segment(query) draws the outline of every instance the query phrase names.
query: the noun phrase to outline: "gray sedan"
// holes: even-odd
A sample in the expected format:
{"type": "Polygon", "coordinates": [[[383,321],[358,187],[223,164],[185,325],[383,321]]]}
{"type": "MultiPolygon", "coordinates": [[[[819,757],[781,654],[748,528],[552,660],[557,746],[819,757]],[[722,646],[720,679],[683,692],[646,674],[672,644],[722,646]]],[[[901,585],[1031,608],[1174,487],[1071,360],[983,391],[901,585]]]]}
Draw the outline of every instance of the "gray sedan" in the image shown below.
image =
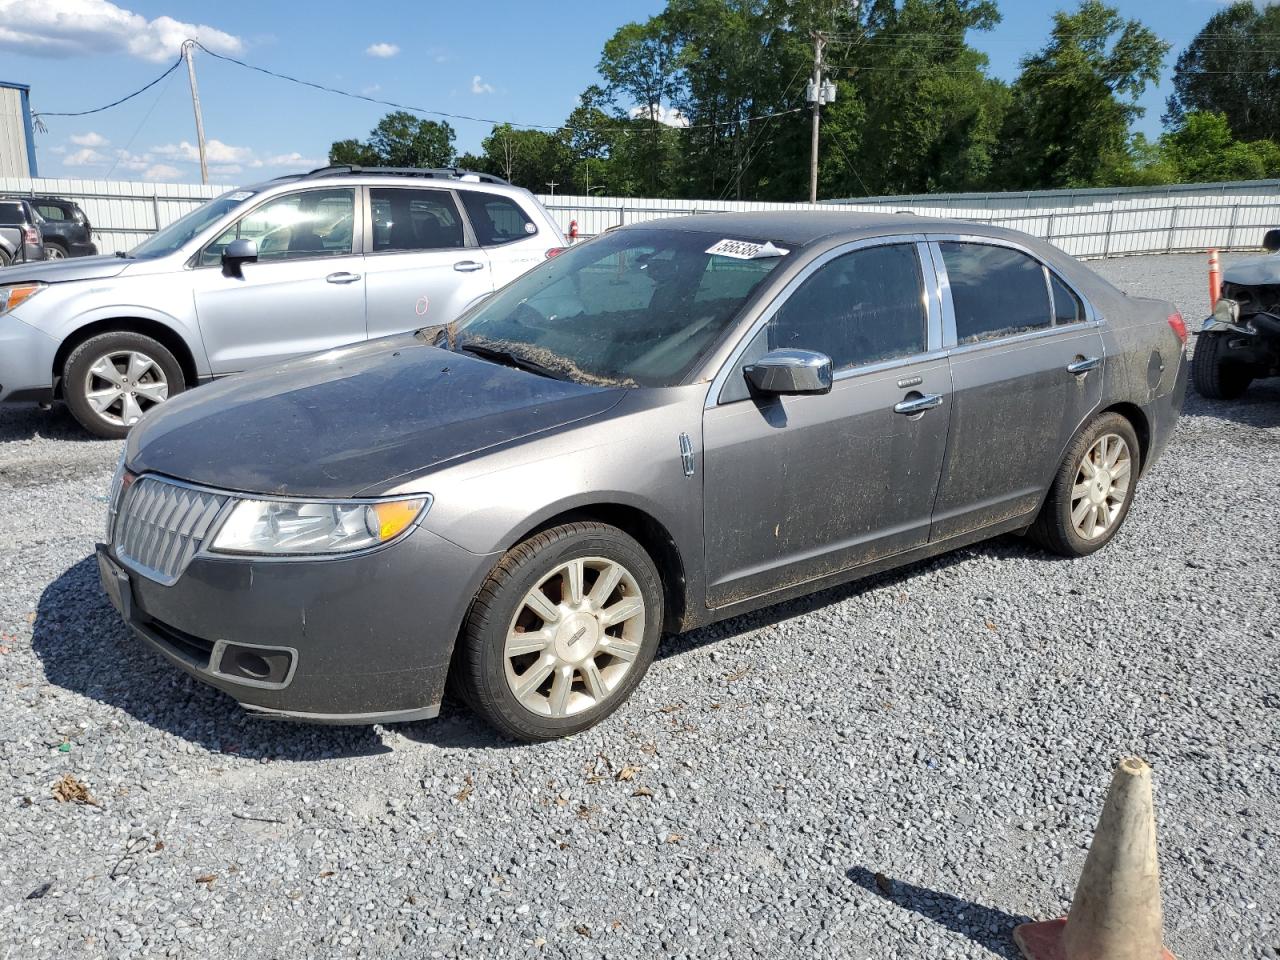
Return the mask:
{"type": "Polygon", "coordinates": [[[287,362],[180,396],[147,415],[131,433],[111,497],[108,537],[98,556],[105,590],[137,634],[180,668],[230,694],[254,714],[322,722],[386,722],[435,716],[447,681],[504,734],[533,741],[575,733],[610,715],[641,681],[661,637],[1011,531],[1028,534],[1052,552],[1081,557],[1108,543],[1126,519],[1140,478],[1168,443],[1186,390],[1185,326],[1169,303],[1128,297],[1062,252],[1016,232],[953,222],[835,213],[700,216],[617,229],[540,265],[452,323],[287,362]]]}

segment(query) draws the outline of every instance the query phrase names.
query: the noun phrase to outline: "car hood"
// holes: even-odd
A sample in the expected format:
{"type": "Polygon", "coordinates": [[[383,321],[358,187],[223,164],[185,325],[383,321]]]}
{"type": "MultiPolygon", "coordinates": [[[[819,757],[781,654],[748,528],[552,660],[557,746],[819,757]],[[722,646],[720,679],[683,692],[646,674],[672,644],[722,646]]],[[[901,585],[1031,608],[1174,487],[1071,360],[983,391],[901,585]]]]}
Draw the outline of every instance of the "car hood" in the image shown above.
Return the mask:
{"type": "Polygon", "coordinates": [[[58,283],[68,281],[101,279],[118,276],[132,261],[112,255],[93,256],[14,265],[6,271],[3,279],[6,284],[29,282],[58,283]]]}
{"type": "Polygon", "coordinates": [[[222,380],[174,398],[143,418],[130,433],[126,460],[134,473],[156,472],[187,481],[240,492],[321,497],[375,495],[416,473],[484,449],[528,437],[607,411],[621,400],[627,388],[598,387],[557,380],[429,346],[410,333],[358,344],[222,380]]]}
{"type": "Polygon", "coordinates": [[[1242,261],[1231,265],[1224,271],[1223,279],[1228,282],[1245,286],[1280,284],[1280,255],[1271,254],[1242,261]]]}

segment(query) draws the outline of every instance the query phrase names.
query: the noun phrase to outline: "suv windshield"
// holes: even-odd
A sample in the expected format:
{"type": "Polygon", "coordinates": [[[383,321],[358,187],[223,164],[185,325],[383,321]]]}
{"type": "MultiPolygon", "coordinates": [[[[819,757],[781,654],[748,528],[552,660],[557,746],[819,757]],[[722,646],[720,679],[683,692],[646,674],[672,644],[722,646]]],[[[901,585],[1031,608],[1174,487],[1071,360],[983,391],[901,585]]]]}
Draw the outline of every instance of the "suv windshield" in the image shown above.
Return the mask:
{"type": "Polygon", "coordinates": [[[168,255],[178,250],[197,235],[235,209],[252,196],[252,192],[241,190],[220,196],[193,210],[158,232],[131,250],[128,255],[134,258],[153,258],[168,255]]]}
{"type": "Polygon", "coordinates": [[[476,307],[446,331],[454,348],[492,357],[501,354],[561,377],[585,382],[634,386],[674,386],[715,345],[760,283],[788,253],[762,241],[690,231],[637,228],[610,233],[572,249],[530,271],[476,307]]]}

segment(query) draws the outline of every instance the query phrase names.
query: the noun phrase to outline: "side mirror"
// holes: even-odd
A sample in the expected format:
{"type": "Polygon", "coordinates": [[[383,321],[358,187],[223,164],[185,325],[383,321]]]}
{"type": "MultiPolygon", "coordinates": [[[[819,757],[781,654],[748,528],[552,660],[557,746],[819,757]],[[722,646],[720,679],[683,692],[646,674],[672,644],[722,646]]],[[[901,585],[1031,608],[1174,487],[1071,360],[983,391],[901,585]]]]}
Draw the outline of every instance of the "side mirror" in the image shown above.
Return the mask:
{"type": "Polygon", "coordinates": [[[241,265],[258,261],[258,248],[255,240],[242,238],[233,241],[227,245],[221,256],[222,271],[225,277],[242,277],[241,265]]]}
{"type": "Polygon", "coordinates": [[[1263,248],[1269,252],[1275,252],[1280,251],[1280,229],[1271,229],[1266,232],[1263,239],[1263,248]]]}
{"type": "Polygon", "coordinates": [[[751,390],[758,395],[824,394],[831,391],[833,379],[832,361],[829,356],[815,351],[791,349],[777,349],[767,353],[754,363],[744,368],[744,375],[751,390]]]}

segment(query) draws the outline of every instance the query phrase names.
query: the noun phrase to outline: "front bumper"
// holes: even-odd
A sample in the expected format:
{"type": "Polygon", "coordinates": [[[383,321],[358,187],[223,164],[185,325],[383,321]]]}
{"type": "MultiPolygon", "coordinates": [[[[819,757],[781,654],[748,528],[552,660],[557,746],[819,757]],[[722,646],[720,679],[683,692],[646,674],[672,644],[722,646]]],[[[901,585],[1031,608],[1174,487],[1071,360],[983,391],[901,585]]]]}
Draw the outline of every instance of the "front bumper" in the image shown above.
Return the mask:
{"type": "Polygon", "coordinates": [[[42,400],[52,395],[52,370],[58,344],[54,339],[10,314],[0,315],[0,401],[15,401],[42,400]]]}
{"type": "Polygon", "coordinates": [[[177,581],[168,587],[122,566],[110,547],[99,544],[98,557],[103,587],[134,633],[181,670],[233,696],[250,714],[318,723],[361,724],[425,719],[438,714],[454,642],[471,601],[496,557],[475,555],[421,528],[386,548],[350,557],[301,561],[197,555],[177,581]]]}

